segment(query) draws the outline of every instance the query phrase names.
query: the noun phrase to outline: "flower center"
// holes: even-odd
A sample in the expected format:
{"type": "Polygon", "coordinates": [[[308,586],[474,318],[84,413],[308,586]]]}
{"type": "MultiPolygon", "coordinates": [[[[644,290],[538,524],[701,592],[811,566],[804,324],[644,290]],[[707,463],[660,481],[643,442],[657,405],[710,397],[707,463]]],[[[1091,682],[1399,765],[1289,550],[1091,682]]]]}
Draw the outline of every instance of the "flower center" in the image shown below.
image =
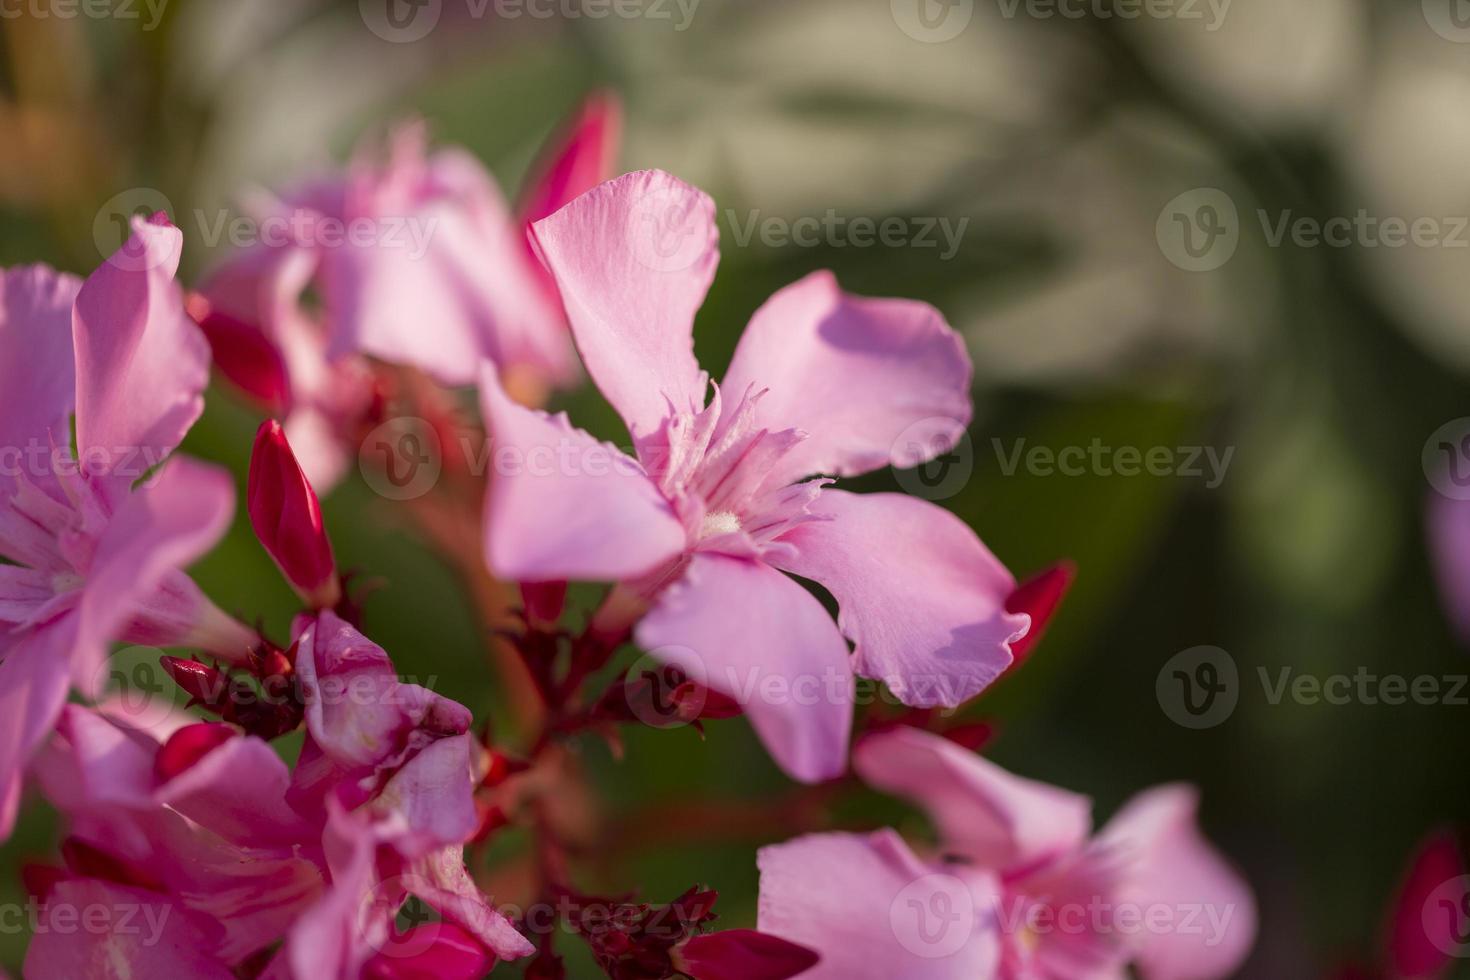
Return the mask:
{"type": "Polygon", "coordinates": [[[715,511],[704,516],[700,535],[701,539],[715,536],[739,532],[741,527],[738,517],[732,511],[715,511]]]}

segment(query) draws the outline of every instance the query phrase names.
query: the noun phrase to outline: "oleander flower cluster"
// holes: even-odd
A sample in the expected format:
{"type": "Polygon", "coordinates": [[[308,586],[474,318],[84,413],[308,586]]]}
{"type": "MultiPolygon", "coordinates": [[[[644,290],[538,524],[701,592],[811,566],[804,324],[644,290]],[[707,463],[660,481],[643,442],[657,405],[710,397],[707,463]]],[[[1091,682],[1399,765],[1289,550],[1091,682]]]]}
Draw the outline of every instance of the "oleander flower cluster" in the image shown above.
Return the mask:
{"type": "MultiPolygon", "coordinates": [[[[838,481],[924,464],[951,451],[971,424],[972,363],[942,312],[917,300],[857,296],[822,271],[779,289],[753,314],[719,382],[694,358],[694,326],[720,261],[715,206],[707,194],[660,170],[613,176],[621,117],[615,99],[596,95],[547,148],[514,206],[468,152],[432,146],[427,125],[414,120],[355,151],[346,169],[251,201],[298,235],[231,254],[193,284],[178,280],[186,239],[165,213],[134,217],[128,242],[83,279],[39,265],[4,269],[0,293],[0,837],[9,837],[24,806],[55,813],[58,849],[24,874],[34,911],[25,978],[480,978],[495,968],[538,979],[601,973],[618,980],[845,978],[1204,979],[1233,975],[1254,943],[1257,913],[1249,886],[1198,827],[1196,791],[1180,783],[1142,792],[1095,832],[1086,797],[1006,772],[983,755],[991,729],[949,718],[1032,657],[1074,574],[1066,560],[1020,582],[962,520],[928,499],[847,488],[838,481]],[[747,723],[802,805],[762,812],[760,801],[708,802],[760,818],[758,920],[743,927],[694,868],[685,892],[658,896],[590,872],[579,814],[591,789],[578,743],[601,739],[620,757],[628,727],[703,728],[747,723]],[[442,475],[427,491],[384,501],[463,577],[491,653],[486,682],[505,685],[511,718],[475,718],[475,696],[406,682],[374,635],[374,590],[393,588],[392,569],[341,569],[320,500],[359,467],[370,483],[395,480],[427,440],[440,448],[442,475]],[[212,370],[227,397],[260,413],[244,497],[249,526],[298,601],[288,628],[269,630],[255,608],[223,610],[187,572],[223,540],[237,505],[231,473],[179,450],[201,413],[212,370]],[[180,696],[142,705],[113,689],[113,649],[144,646],[180,696]],[[626,448],[599,439],[545,405],[589,381],[627,427],[626,448]],[[903,828],[834,825],[829,803],[872,791],[908,802],[917,817],[903,828]],[[409,218],[430,234],[412,251],[386,235],[331,242],[311,231],[319,221],[389,224],[409,218]]],[[[653,806],[639,818],[658,832],[675,818],[653,806]]]]}

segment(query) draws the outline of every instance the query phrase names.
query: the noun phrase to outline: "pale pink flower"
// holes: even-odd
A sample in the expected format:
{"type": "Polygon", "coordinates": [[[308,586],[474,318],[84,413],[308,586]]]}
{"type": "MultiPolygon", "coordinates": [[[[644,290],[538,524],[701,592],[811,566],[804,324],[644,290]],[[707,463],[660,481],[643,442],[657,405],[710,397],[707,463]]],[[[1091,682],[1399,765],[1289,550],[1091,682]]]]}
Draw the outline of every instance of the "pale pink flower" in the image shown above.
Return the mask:
{"type": "Polygon", "coordinates": [[[206,278],[196,301],[196,318],[210,339],[221,373],[279,418],[313,485],[325,493],[342,477],[380,394],[364,356],[421,368],[446,385],[471,384],[482,359],[491,358],[524,391],[570,385],[578,375],[556,287],[526,243],[526,226],[608,177],[619,134],[619,104],[608,95],[591,98],[538,167],[513,213],[490,174],[470,153],[454,147],[429,152],[425,124],[413,121],[394,130],[384,147],[367,141],[355,152],[344,174],[306,184],[277,198],[257,197],[253,209],[263,240],[231,257],[206,278]],[[304,297],[310,287],[318,292],[322,308],[308,310],[304,297]]]}
{"type": "Polygon", "coordinates": [[[230,522],[234,490],[228,473],[181,458],[163,463],[201,412],[209,352],[184,313],[180,291],[173,280],[183,240],[161,215],[150,221],[135,220],[130,241],[79,286],[75,279],[40,267],[8,270],[0,281],[0,400],[0,555],[15,564],[0,565],[0,817],[0,838],[9,835],[18,799],[22,766],[56,719],[70,686],[93,698],[105,687],[108,649],[112,641],[201,647],[224,659],[241,659],[256,640],[253,633],[215,608],[180,569],[212,548],[230,522]],[[75,417],[75,455],[69,426],[75,417]]]}
{"type": "Polygon", "coordinates": [[[722,384],[707,401],[708,378],[692,355],[692,325],[719,260],[714,205],[706,195],[665,173],[648,170],[605,183],[533,226],[534,240],[557,282],[587,371],[632,432],[637,461],[555,417],[515,405],[487,366],[480,383],[483,411],[494,446],[486,515],[488,565],[500,577],[529,583],[570,579],[623,581],[618,600],[633,609],[652,601],[635,634],[644,649],[693,673],[706,686],[738,699],[776,761],[796,778],[815,782],[843,771],[850,728],[853,672],[883,680],[905,704],[954,705],[982,690],[1011,664],[1010,644],[1025,635],[1030,617],[1004,610],[1015,580],[962,521],[929,502],[898,494],[853,495],[811,475],[848,476],[926,461],[952,447],[969,422],[971,366],[961,341],[935,309],[919,301],[857,298],[841,291],[830,273],[816,273],[778,292],[753,316],[722,384]],[[815,580],[833,594],[841,608],[836,627],[818,600],[783,572],[815,580]]]}
{"type": "Polygon", "coordinates": [[[1099,833],[1092,835],[1089,799],[1016,776],[938,736],[909,727],[866,737],[854,751],[854,768],[871,786],[912,800],[927,813],[940,837],[935,855],[920,858],[895,833],[813,835],[761,850],[760,929],[808,946],[823,956],[811,980],[866,975],[899,976],[914,979],[996,977],[1002,980],[1083,980],[1124,977],[1130,964],[1147,980],[1208,980],[1233,975],[1251,948],[1256,930],[1255,902],[1247,885],[1196,828],[1196,792],[1182,784],[1154,788],[1130,800],[1099,833]],[[868,973],[864,964],[881,964],[878,973],[868,973]]]}
{"type": "Polygon", "coordinates": [[[128,934],[65,935],[44,929],[32,940],[25,967],[29,977],[234,976],[240,967],[262,977],[340,980],[392,974],[395,961],[431,951],[441,940],[462,954],[470,942],[481,954],[453,959],[478,965],[529,954],[534,948],[479,892],[463,863],[462,848],[477,826],[472,792],[484,768],[483,749],[468,733],[468,710],[396,677],[385,652],[328,611],[298,623],[296,663],[306,711],[307,741],[292,771],[266,742],[217,723],[179,728],[165,739],[77,705],[67,707],[57,736],[36,763],[37,776],[48,798],[66,815],[68,865],[49,902],[122,901],[168,911],[169,931],[162,942],[133,942],[128,934]],[[410,946],[394,933],[394,916],[412,893],[445,917],[444,936],[422,935],[410,946]]]}

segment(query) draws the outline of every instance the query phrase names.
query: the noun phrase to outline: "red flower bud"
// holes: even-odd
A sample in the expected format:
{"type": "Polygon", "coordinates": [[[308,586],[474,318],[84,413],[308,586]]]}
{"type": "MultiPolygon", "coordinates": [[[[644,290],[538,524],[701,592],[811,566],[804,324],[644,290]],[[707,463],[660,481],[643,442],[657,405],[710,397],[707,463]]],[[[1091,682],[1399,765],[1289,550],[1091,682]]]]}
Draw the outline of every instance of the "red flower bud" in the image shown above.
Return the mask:
{"type": "Polygon", "coordinates": [[[68,869],[77,876],[97,879],[154,891],[165,891],[161,881],[149,871],[126,860],[115,856],[77,837],[69,837],[61,843],[61,854],[68,869]]]}
{"type": "Polygon", "coordinates": [[[54,865],[29,862],[22,865],[20,872],[23,885],[30,896],[39,904],[45,903],[56,884],[70,879],[72,875],[65,869],[54,865]]]}
{"type": "Polygon", "coordinates": [[[186,299],[186,309],[204,334],[210,346],[214,365],[221,375],[245,394],[273,413],[283,412],[290,401],[289,383],[283,358],[261,329],[215,309],[206,298],[192,292],[186,299]]]}
{"type": "Polygon", "coordinates": [[[554,627],[563,612],[567,593],[568,583],[564,581],[540,583],[521,583],[520,589],[527,621],[532,627],[545,628],[554,627]]]}
{"type": "Polygon", "coordinates": [[[692,938],[675,953],[675,962],[679,969],[697,980],[782,980],[799,975],[815,966],[819,960],[818,954],[810,949],[771,935],[751,930],[729,930],[692,938]]]}
{"type": "Polygon", "coordinates": [[[1031,627],[1022,639],[1010,645],[1013,657],[1012,670],[1020,666],[1038,644],[1059,604],[1075,578],[1076,568],[1071,561],[1061,561],[1017,586],[1004,604],[1008,613],[1025,613],[1031,616],[1031,627]]]}
{"type": "Polygon", "coordinates": [[[186,726],[177,730],[160,748],[154,759],[154,774],[159,783],[165,782],[180,774],[192,766],[208,753],[236,736],[236,732],[230,725],[206,722],[186,726]]]}
{"type": "Polygon", "coordinates": [[[312,608],[330,608],[341,599],[341,591],[331,546],[326,534],[318,500],[297,461],[278,422],[268,419],[258,430],[250,465],[247,505],[252,526],[259,540],[277,564],[288,581],[312,608]]]}
{"type": "Polygon", "coordinates": [[[229,679],[224,673],[208,665],[195,661],[164,656],[159,659],[164,671],[190,696],[191,703],[197,704],[217,713],[228,703],[229,679]]]}
{"type": "Polygon", "coordinates": [[[438,921],[416,926],[399,935],[393,936],[378,955],[367,964],[364,975],[371,980],[477,980],[487,974],[495,964],[497,958],[464,929],[450,921],[438,921]]]}

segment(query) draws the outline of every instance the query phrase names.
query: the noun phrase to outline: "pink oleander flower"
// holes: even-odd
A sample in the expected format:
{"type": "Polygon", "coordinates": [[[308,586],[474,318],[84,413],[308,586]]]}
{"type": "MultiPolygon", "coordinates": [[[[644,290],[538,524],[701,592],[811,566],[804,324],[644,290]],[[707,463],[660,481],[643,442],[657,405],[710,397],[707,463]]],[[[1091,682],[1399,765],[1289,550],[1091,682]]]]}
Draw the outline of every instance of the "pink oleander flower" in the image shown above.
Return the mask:
{"type": "Polygon", "coordinates": [[[514,389],[538,400],[547,386],[567,386],[576,380],[575,362],[556,288],[527,245],[525,227],[609,176],[620,128],[618,103],[606,94],[588,100],[564,136],[549,148],[513,213],[489,174],[470,154],[457,148],[428,152],[425,126],[417,121],[398,128],[383,148],[368,142],[355,153],[345,173],[255,202],[254,215],[262,230],[262,241],[230,258],[206,279],[195,302],[196,318],[209,338],[221,373],[283,422],[313,485],[325,493],[340,479],[382,394],[363,355],[421,368],[446,385],[471,384],[482,359],[493,359],[514,389]],[[321,297],[321,311],[308,310],[304,297],[310,287],[321,297]]]}
{"type": "Polygon", "coordinates": [[[44,915],[86,902],[151,909],[162,936],[118,930],[76,936],[48,929],[39,930],[27,952],[26,975],[37,980],[155,976],[294,978],[304,980],[419,977],[429,967],[451,980],[477,979],[497,960],[527,956],[534,948],[474,886],[461,854],[477,823],[472,793],[486,766],[485,751],[467,732],[471,715],[462,706],[397,679],[386,653],[329,611],[298,622],[295,664],[306,709],[307,738],[293,770],[264,741],[214,722],[147,732],[78,705],[67,706],[58,733],[34,766],[42,789],[67,819],[66,869],[53,873],[44,915]],[[440,912],[443,921],[402,934],[395,931],[395,915],[411,894],[440,912]]]}
{"type": "Polygon", "coordinates": [[[208,372],[208,351],[186,316],[174,278],[183,237],[161,214],[148,221],[135,219],[131,239],[84,282],[42,267],[11,269],[0,278],[0,553],[10,563],[0,566],[0,840],[9,835],[15,817],[23,765],[54,724],[70,687],[93,699],[105,688],[108,645],[115,641],[162,645],[194,645],[228,661],[243,658],[255,641],[255,634],[218,610],[180,569],[205,553],[224,534],[233,510],[233,485],[227,473],[186,459],[166,460],[199,415],[208,372]],[[69,427],[75,419],[75,453],[69,427]]]}
{"type": "Polygon", "coordinates": [[[714,206],[708,196],[665,173],[648,170],[603,184],[533,226],[534,241],[560,289],[575,339],[589,374],[631,430],[637,461],[555,417],[517,406],[487,366],[481,381],[482,409],[493,440],[493,474],[486,504],[486,555],[493,573],[514,581],[611,580],[623,583],[611,607],[634,617],[652,603],[635,632],[641,646],[741,704],[776,761],[795,778],[818,782],[844,770],[850,729],[853,673],[882,680],[908,705],[953,705],[980,692],[1013,662],[1009,645],[1025,635],[1030,617],[1004,608],[1017,583],[964,522],[931,503],[895,493],[852,495],[813,475],[852,476],[886,466],[912,466],[949,451],[969,421],[971,365],[960,339],[935,309],[919,301],[857,298],[841,291],[830,273],[816,273],[776,293],[752,318],[725,378],[707,401],[708,378],[692,355],[692,325],[719,261],[714,206]],[[818,600],[783,572],[817,581],[842,607],[836,627],[818,600]]]}
{"type": "Polygon", "coordinates": [[[866,737],[854,751],[854,767],[871,786],[912,800],[928,813],[940,838],[934,856],[919,856],[895,832],[815,834],[761,850],[760,930],[812,947],[823,959],[809,979],[879,976],[929,980],[994,977],[1004,980],[1078,980],[1124,976],[1130,964],[1145,980],[1208,980],[1232,975],[1252,947],[1256,928],[1255,902],[1247,885],[1200,833],[1195,824],[1196,795],[1188,786],[1161,786],[1134,797],[1099,833],[1091,834],[1090,801],[1070,792],[1017,777],[942,738],[906,727],[866,737]]]}

